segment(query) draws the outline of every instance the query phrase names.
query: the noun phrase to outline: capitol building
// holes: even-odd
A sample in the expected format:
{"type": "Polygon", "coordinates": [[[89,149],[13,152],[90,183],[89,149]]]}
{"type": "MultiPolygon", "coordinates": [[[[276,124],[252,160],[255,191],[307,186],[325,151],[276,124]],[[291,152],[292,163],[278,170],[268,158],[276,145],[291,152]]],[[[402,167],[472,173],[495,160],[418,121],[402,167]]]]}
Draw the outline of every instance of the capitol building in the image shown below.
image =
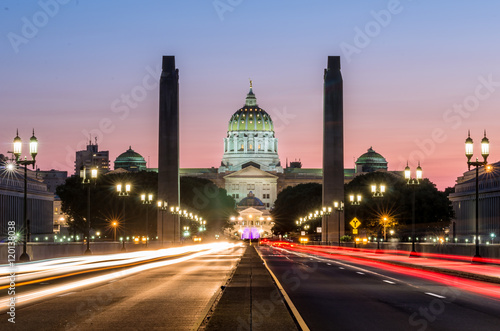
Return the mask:
{"type": "MultiPolygon", "coordinates": [[[[219,168],[180,168],[180,176],[188,176],[208,179],[215,183],[218,187],[223,188],[236,200],[238,216],[231,219],[232,229],[228,229],[226,234],[246,239],[271,236],[274,223],[271,217],[271,212],[279,192],[289,186],[308,183],[322,183],[323,172],[321,168],[302,168],[301,162],[297,161],[282,165],[278,153],[278,139],[275,134],[272,118],[263,108],[259,107],[251,82],[250,89],[241,108],[237,109],[229,119],[226,135],[224,139],[224,151],[219,168]]],[[[370,147],[367,152],[360,156],[355,163],[355,168],[344,169],[345,184],[357,175],[374,171],[387,171],[387,162],[385,158],[370,147]]],[[[141,170],[145,168],[144,157],[130,149],[120,155],[115,162],[115,170],[119,168],[131,171],[141,170]]],[[[157,171],[157,169],[147,169],[151,171],[157,171]]]]}

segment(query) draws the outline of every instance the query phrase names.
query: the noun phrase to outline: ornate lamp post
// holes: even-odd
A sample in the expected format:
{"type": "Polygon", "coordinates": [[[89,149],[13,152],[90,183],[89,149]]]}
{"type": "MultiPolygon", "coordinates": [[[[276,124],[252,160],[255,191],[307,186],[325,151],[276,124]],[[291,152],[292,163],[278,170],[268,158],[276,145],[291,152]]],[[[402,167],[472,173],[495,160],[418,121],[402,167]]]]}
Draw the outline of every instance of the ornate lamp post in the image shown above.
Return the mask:
{"type": "Polygon", "coordinates": [[[24,166],[24,186],[23,209],[23,223],[24,231],[23,252],[18,260],[23,261],[28,261],[31,259],[27,253],[27,242],[29,241],[30,231],[30,224],[27,218],[27,166],[31,164],[34,170],[35,166],[35,159],[37,154],[38,142],[37,138],[34,135],[34,128],[33,130],[33,134],[30,139],[29,146],[30,153],[32,158],[31,160],[27,160],[27,158],[21,159],[22,145],[22,141],[18,134],[18,130],[16,130],[16,136],[13,142],[13,152],[11,152],[15,157],[15,162],[19,165],[24,166]]]}
{"type": "Polygon", "coordinates": [[[98,168],[93,168],[89,169],[90,171],[89,177],[87,177],[87,167],[84,165],[80,171],[80,176],[82,179],[82,184],[87,186],[87,210],[86,231],[86,235],[85,233],[87,246],[85,253],[83,254],[88,255],[92,254],[90,247],[90,220],[91,218],[90,199],[91,184],[93,181],[94,185],[98,175],[98,168]]]}
{"type": "Polygon", "coordinates": [[[352,205],[359,206],[362,199],[362,196],[359,194],[353,195],[355,194],[350,194],[349,196],[349,200],[351,204],[352,205]]]}
{"type": "Polygon", "coordinates": [[[148,215],[149,205],[152,203],[153,199],[153,194],[149,193],[147,194],[141,194],[141,200],[144,205],[146,205],[146,247],[148,247],[148,215]]]}
{"type": "Polygon", "coordinates": [[[322,209],[323,215],[327,217],[327,219],[325,223],[326,226],[325,233],[326,244],[328,245],[328,228],[329,216],[331,215],[332,211],[332,207],[328,206],[328,207],[323,206],[322,209]]]}
{"type": "Polygon", "coordinates": [[[483,158],[483,161],[479,161],[476,157],[476,161],[471,161],[473,154],[473,141],[470,137],[470,130],[468,133],[468,137],[465,142],[465,154],[467,158],[468,170],[473,165],[476,169],[476,183],[475,187],[476,191],[475,196],[475,254],[473,258],[472,262],[474,262],[481,258],[479,251],[479,227],[478,223],[479,207],[478,200],[479,202],[479,190],[478,177],[479,167],[487,165],[487,158],[489,155],[489,141],[486,135],[486,129],[484,132],[484,136],[481,142],[481,154],[483,158]]]}
{"type": "Polygon", "coordinates": [[[337,210],[338,214],[338,246],[342,245],[341,244],[340,231],[340,213],[343,212],[344,208],[344,204],[343,201],[337,202],[338,201],[334,201],[334,208],[337,210]]]}
{"type": "MultiPolygon", "coordinates": [[[[117,192],[120,197],[124,197],[123,202],[123,218],[122,216],[123,223],[125,223],[126,199],[124,198],[130,195],[131,187],[131,185],[126,183],[124,187],[122,184],[117,184],[116,189],[117,187],[117,192]]],[[[127,250],[125,248],[125,233],[123,233],[122,248],[121,250],[123,251],[127,250]]]]}
{"type": "Polygon", "coordinates": [[[386,190],[386,188],[385,184],[379,184],[381,185],[373,184],[371,186],[371,191],[373,195],[373,197],[378,198],[383,197],[386,190]]]}
{"type": "Polygon", "coordinates": [[[418,166],[416,169],[416,178],[411,178],[411,171],[407,161],[407,166],[405,167],[404,174],[407,181],[407,185],[411,186],[413,190],[412,195],[412,248],[410,253],[410,257],[418,257],[415,248],[415,235],[416,237],[415,230],[415,189],[416,185],[419,185],[422,178],[422,169],[419,161],[418,166]]]}
{"type": "MultiPolygon", "coordinates": [[[[373,184],[372,183],[371,188],[372,196],[375,198],[381,198],[383,197],[386,190],[386,188],[385,184],[379,184],[381,185],[373,184]]],[[[379,234],[377,236],[377,251],[375,251],[381,253],[380,248],[380,240],[381,234],[379,231],[379,234]]]]}
{"type": "Polygon", "coordinates": [[[162,217],[161,218],[161,244],[163,247],[163,228],[164,216],[164,212],[167,211],[168,203],[165,201],[157,201],[157,206],[161,212],[162,217]]]}

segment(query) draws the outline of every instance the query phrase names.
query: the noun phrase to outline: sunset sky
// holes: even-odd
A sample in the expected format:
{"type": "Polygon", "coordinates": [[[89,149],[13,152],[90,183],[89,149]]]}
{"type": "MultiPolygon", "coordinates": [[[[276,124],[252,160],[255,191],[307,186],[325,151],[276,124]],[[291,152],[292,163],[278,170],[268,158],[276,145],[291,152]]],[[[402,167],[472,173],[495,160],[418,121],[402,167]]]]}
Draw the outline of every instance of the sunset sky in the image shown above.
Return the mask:
{"type": "Polygon", "coordinates": [[[419,160],[425,175],[441,189],[452,185],[467,168],[463,145],[470,128],[477,155],[484,128],[491,143],[489,162],[500,161],[500,1],[344,1],[336,0],[296,1],[245,0],[195,1],[138,1],[52,0],[28,1],[2,0],[0,10],[0,110],[0,153],[7,154],[18,127],[22,140],[28,141],[33,127],[40,143],[37,166],[42,169],[74,170],[75,151],[84,149],[90,135],[98,137],[99,149],[110,151],[110,163],[130,146],[149,161],[148,167],[157,167],[158,85],[162,55],[175,55],[180,78],[181,167],[219,167],[223,152],[223,141],[231,115],[243,105],[251,78],[259,106],[271,115],[275,125],[280,161],[300,159],[306,169],[322,166],[323,71],[329,55],[340,55],[344,83],[345,167],[353,169],[355,160],[371,146],[388,160],[390,170],[403,170],[408,159],[413,170],[419,160]]]}

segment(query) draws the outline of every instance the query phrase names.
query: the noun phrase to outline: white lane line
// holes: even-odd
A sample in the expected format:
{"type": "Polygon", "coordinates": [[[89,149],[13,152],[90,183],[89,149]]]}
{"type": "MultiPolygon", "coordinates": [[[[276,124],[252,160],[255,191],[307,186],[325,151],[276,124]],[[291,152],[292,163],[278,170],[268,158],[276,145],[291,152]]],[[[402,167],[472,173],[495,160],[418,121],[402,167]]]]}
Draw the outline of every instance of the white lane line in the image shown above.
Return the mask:
{"type": "Polygon", "coordinates": [[[69,293],[65,293],[57,296],[57,297],[61,297],[69,295],[76,293],[77,292],[67,292],[69,293]]]}
{"type": "Polygon", "coordinates": [[[439,295],[434,293],[428,292],[424,292],[425,294],[431,296],[436,297],[441,299],[445,299],[447,297],[439,295]]]}
{"type": "Polygon", "coordinates": [[[389,284],[395,284],[397,283],[387,280],[383,280],[383,282],[385,282],[389,284]]]}
{"type": "Polygon", "coordinates": [[[331,266],[331,263],[325,263],[330,266],[331,266]]]}
{"type": "Polygon", "coordinates": [[[360,272],[359,271],[355,273],[358,273],[356,274],[364,275],[366,273],[360,272]]]}
{"type": "MultiPolygon", "coordinates": [[[[414,288],[419,288],[419,286],[414,285],[408,282],[403,281],[399,279],[370,270],[353,265],[335,260],[328,259],[324,258],[318,258],[319,261],[327,262],[327,261],[342,265],[348,267],[353,268],[358,270],[362,270],[367,273],[375,275],[379,277],[388,278],[394,280],[395,282],[399,282],[407,285],[414,288]]],[[[292,253],[294,252],[281,248],[282,251],[284,251],[292,253]]],[[[338,268],[340,269],[344,269],[346,268],[340,267],[338,268]]],[[[300,255],[295,253],[298,256],[300,255]]]]}

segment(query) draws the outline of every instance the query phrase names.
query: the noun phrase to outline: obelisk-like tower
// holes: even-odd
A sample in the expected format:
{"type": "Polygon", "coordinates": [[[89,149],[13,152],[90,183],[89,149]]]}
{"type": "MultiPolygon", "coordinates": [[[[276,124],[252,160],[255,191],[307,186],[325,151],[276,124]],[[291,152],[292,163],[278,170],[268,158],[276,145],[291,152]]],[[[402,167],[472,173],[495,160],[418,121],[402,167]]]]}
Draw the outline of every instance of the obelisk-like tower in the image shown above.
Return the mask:
{"type": "MultiPolygon", "coordinates": [[[[179,107],[179,98],[178,69],[175,68],[175,56],[163,56],[162,70],[159,87],[159,142],[158,146],[159,150],[158,167],[158,201],[167,201],[169,210],[171,206],[179,206],[179,107]]],[[[162,222],[162,213],[158,212],[158,219],[157,225],[158,241],[165,243],[180,242],[180,227],[179,216],[171,214],[168,210],[163,213],[163,225],[162,222]]]]}
{"type": "Polygon", "coordinates": [[[331,206],[333,210],[332,215],[323,217],[322,224],[322,240],[337,242],[344,233],[344,213],[340,212],[340,224],[339,221],[339,212],[333,208],[333,201],[344,201],[344,171],[343,130],[343,82],[340,70],[340,56],[328,56],[328,65],[324,73],[324,123],[323,146],[323,206],[331,206]]]}

